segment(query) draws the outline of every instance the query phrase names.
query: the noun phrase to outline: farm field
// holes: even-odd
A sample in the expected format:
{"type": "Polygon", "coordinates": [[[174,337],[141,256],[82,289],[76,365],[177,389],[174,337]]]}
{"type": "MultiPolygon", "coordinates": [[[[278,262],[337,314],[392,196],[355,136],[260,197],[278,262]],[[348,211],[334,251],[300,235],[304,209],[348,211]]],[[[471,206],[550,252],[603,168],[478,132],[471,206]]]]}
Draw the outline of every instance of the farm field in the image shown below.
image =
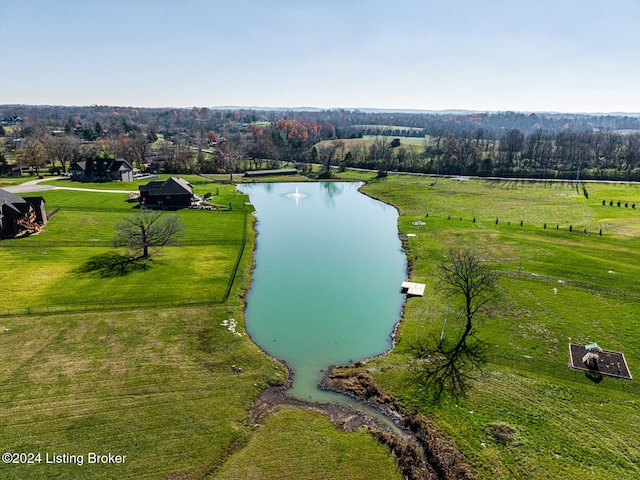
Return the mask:
{"type": "MultiPolygon", "coordinates": [[[[417,233],[417,237],[404,240],[412,270],[411,279],[427,284],[425,296],[408,299],[394,350],[390,355],[372,360],[362,367],[386,389],[408,406],[429,416],[458,447],[481,479],[542,478],[587,478],[632,479],[640,476],[640,390],[636,382],[605,378],[597,384],[568,368],[568,343],[597,342],[602,348],[623,351],[633,375],[640,371],[640,335],[636,327],[640,310],[640,236],[640,212],[630,205],[640,201],[640,188],[635,185],[588,185],[588,197],[568,184],[439,180],[434,186],[433,179],[391,175],[385,180],[373,180],[362,188],[365,193],[395,205],[400,210],[399,233],[417,233]],[[466,397],[433,402],[408,368],[413,359],[411,349],[418,338],[436,338],[441,332],[449,298],[433,288],[436,263],[445,260],[448,248],[463,246],[476,248],[490,266],[499,272],[499,284],[502,294],[479,325],[477,335],[489,345],[490,361],[466,397]]],[[[463,321],[454,314],[455,302],[444,334],[452,335],[463,321]]]]}

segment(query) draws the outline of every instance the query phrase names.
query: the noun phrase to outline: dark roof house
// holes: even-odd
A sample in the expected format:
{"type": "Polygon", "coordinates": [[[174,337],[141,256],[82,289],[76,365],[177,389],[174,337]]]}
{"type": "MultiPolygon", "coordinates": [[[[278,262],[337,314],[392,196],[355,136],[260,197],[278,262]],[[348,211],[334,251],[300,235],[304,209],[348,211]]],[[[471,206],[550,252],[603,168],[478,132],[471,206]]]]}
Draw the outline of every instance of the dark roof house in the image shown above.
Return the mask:
{"type": "Polygon", "coordinates": [[[71,180],[82,181],[133,181],[133,167],[124,159],[95,159],[93,160],[80,161],[73,164],[71,168],[71,180]]]}
{"type": "Polygon", "coordinates": [[[2,121],[0,121],[0,125],[15,125],[23,123],[23,119],[21,117],[17,116],[7,116],[2,119],[2,121]]]}
{"type": "Polygon", "coordinates": [[[154,181],[139,187],[140,197],[140,201],[142,205],[150,207],[168,208],[183,207],[190,207],[194,198],[193,191],[193,186],[183,179],[178,177],[172,177],[164,181],[154,181]]]}
{"type": "Polygon", "coordinates": [[[47,222],[47,216],[45,206],[45,200],[41,197],[27,197],[23,198],[13,194],[0,188],[0,239],[9,238],[28,233],[38,233],[47,222]]]}

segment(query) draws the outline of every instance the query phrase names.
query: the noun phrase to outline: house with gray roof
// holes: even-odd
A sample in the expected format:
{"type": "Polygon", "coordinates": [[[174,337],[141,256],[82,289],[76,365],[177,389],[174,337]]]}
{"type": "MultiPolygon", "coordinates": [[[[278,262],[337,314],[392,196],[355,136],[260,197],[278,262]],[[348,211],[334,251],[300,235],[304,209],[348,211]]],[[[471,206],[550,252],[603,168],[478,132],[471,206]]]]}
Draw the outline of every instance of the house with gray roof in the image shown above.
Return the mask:
{"type": "Polygon", "coordinates": [[[71,180],[80,181],[98,182],[111,181],[133,181],[133,167],[124,159],[92,159],[94,160],[79,161],[74,163],[71,168],[71,180]]]}
{"type": "Polygon", "coordinates": [[[0,189],[0,239],[10,238],[27,233],[37,233],[47,222],[47,216],[45,206],[45,200],[41,197],[27,197],[23,198],[16,195],[3,189],[0,189]]]}
{"type": "Polygon", "coordinates": [[[139,187],[141,205],[152,208],[178,208],[191,206],[194,197],[193,192],[193,186],[183,179],[178,177],[172,177],[164,181],[153,181],[143,186],[139,187]]]}

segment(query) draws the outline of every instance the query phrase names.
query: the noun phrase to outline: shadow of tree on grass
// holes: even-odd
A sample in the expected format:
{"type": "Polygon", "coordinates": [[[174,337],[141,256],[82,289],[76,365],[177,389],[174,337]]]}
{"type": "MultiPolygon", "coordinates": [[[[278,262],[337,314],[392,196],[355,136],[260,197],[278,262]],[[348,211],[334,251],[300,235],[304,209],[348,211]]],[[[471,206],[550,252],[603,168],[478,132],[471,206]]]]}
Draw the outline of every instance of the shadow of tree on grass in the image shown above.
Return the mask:
{"type": "Polygon", "coordinates": [[[135,271],[146,270],[151,266],[151,259],[147,258],[137,258],[129,256],[124,256],[117,253],[107,253],[91,257],[86,262],[76,269],[76,273],[83,273],[96,275],[105,278],[112,278],[125,276],[135,271]]]}

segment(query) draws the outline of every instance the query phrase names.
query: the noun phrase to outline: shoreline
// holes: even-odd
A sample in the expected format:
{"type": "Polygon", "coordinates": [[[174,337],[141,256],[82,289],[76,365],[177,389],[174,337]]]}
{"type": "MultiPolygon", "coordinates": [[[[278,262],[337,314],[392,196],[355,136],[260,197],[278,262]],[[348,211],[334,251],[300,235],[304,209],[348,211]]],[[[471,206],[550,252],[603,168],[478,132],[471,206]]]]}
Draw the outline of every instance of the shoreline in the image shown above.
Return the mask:
{"type": "MultiPolygon", "coordinates": [[[[327,415],[333,424],[345,431],[353,431],[364,427],[380,442],[385,444],[392,452],[402,473],[411,480],[460,479],[470,480],[474,478],[460,453],[432,426],[422,417],[403,411],[393,398],[381,391],[367,374],[342,377],[347,382],[334,379],[336,369],[350,369],[346,367],[328,366],[317,388],[340,394],[375,412],[368,413],[347,403],[308,401],[286,394],[293,382],[295,373],[286,362],[271,355],[255,342],[247,330],[245,317],[245,332],[249,339],[266,355],[283,365],[287,372],[287,377],[283,385],[273,385],[266,388],[253,402],[247,421],[251,424],[256,424],[267,415],[276,413],[283,406],[308,409],[327,415]],[[377,415],[391,423],[386,424],[377,415]]],[[[390,334],[391,344],[389,348],[378,354],[356,361],[354,365],[360,365],[372,359],[387,355],[396,347],[397,332],[403,319],[407,299],[405,297],[399,312],[398,320],[390,334]]],[[[247,304],[246,297],[252,286],[252,273],[255,268],[255,252],[257,248],[259,219],[255,216],[251,225],[253,236],[252,260],[250,265],[249,284],[243,295],[245,312],[247,304]]],[[[398,220],[396,230],[404,256],[406,277],[410,276],[412,270],[405,244],[400,237],[398,220]]],[[[381,202],[360,189],[368,183],[363,181],[357,192],[381,202]]],[[[402,212],[394,205],[382,201],[396,210],[399,220],[402,212]]]]}

